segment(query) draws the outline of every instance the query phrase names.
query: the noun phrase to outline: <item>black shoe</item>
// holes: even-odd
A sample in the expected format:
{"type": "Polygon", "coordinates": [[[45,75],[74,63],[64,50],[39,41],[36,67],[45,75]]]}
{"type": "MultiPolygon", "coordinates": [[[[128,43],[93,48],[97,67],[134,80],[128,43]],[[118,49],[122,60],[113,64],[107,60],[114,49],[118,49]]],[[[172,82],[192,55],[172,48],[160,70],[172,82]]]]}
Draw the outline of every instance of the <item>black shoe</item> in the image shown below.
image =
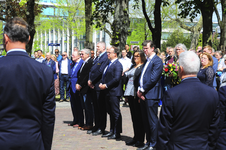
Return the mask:
{"type": "Polygon", "coordinates": [[[144,145],[143,147],[136,149],[139,150],[155,150],[155,148],[151,147],[148,145],[144,145]]]}
{"type": "Polygon", "coordinates": [[[137,141],[136,142],[133,138],[131,141],[126,142],[126,145],[134,145],[137,141]]]}
{"type": "Polygon", "coordinates": [[[88,130],[87,133],[88,134],[90,134],[94,132],[92,130],[88,130]]]}
{"type": "Polygon", "coordinates": [[[137,147],[143,147],[145,145],[143,144],[145,143],[138,141],[132,146],[137,147]]]}
{"type": "Polygon", "coordinates": [[[103,134],[105,134],[99,129],[91,134],[94,136],[95,136],[103,134]]]}
{"type": "Polygon", "coordinates": [[[108,137],[114,135],[112,134],[114,133],[110,132],[106,134],[104,134],[100,137],[108,137]]]}
{"type": "Polygon", "coordinates": [[[113,134],[107,138],[109,139],[107,140],[114,139],[118,139],[122,136],[119,134],[113,134]]]}

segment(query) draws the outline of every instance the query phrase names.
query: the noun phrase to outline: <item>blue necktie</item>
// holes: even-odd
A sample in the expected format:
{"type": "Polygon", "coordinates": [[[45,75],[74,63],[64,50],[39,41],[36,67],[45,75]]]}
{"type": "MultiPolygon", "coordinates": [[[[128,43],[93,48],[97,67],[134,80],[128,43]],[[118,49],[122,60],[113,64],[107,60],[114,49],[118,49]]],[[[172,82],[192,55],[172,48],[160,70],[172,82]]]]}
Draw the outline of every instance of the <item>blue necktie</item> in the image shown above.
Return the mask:
{"type": "Polygon", "coordinates": [[[111,62],[110,62],[107,67],[105,72],[104,73],[103,78],[104,78],[107,71],[111,64],[111,62]]]}
{"type": "Polygon", "coordinates": [[[73,75],[78,64],[77,61],[74,66],[72,71],[72,75],[73,75]]]}

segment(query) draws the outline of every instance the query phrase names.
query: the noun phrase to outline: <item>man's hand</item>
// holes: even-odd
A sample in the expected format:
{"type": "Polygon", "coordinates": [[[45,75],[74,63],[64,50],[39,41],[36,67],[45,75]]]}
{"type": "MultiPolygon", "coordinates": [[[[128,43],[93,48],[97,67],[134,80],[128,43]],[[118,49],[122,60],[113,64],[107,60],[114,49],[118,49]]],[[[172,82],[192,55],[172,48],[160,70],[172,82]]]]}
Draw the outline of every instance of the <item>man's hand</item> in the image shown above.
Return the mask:
{"type": "Polygon", "coordinates": [[[137,92],[137,96],[142,100],[145,100],[145,98],[143,94],[143,93],[138,90],[137,92]]]}
{"type": "Polygon", "coordinates": [[[94,85],[92,84],[91,80],[88,80],[88,86],[92,89],[94,89],[94,85]]]}
{"type": "Polygon", "coordinates": [[[77,91],[80,91],[82,87],[78,84],[75,85],[77,86],[75,86],[77,91]]]}
{"type": "Polygon", "coordinates": [[[106,88],[106,84],[104,84],[100,83],[99,86],[101,90],[107,89],[106,88]]]}

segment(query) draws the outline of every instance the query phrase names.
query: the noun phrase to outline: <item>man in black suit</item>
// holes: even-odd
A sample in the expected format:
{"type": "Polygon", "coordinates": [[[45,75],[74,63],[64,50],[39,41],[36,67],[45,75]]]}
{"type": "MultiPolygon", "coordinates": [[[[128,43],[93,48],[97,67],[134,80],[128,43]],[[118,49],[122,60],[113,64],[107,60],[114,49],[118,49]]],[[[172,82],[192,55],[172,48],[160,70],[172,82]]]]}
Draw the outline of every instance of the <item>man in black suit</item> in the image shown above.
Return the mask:
{"type": "Polygon", "coordinates": [[[188,51],[180,54],[179,65],[179,75],[182,80],[180,84],[171,89],[166,92],[163,99],[163,103],[160,115],[158,131],[158,141],[157,150],[166,150],[170,149],[179,150],[195,150],[193,149],[202,150],[210,150],[215,149],[217,136],[217,131],[219,119],[219,106],[218,108],[219,100],[218,93],[212,88],[201,83],[197,77],[197,74],[200,68],[200,61],[198,56],[193,52],[188,51]]]}
{"type": "Polygon", "coordinates": [[[78,72],[78,78],[76,86],[76,90],[79,91],[80,95],[80,98],[82,102],[83,106],[85,110],[85,114],[86,122],[85,126],[81,127],[82,130],[88,130],[92,129],[93,125],[93,111],[91,101],[92,101],[92,97],[90,89],[88,85],[88,79],[90,70],[92,66],[93,61],[90,56],[91,56],[91,53],[89,49],[82,49],[80,53],[82,60],[84,61],[79,71],[78,72]]]}
{"type": "Polygon", "coordinates": [[[15,17],[7,22],[4,28],[3,44],[7,54],[6,56],[0,59],[0,100],[0,149],[5,150],[50,150],[51,148],[55,119],[55,96],[53,72],[51,68],[34,60],[35,59],[30,58],[25,49],[30,38],[28,29],[28,25],[22,18],[15,17]]]}
{"type": "Polygon", "coordinates": [[[105,48],[105,43],[103,42],[98,42],[97,44],[98,58],[95,59],[93,63],[93,65],[90,71],[89,76],[88,85],[89,85],[91,89],[95,89],[92,91],[93,105],[95,117],[95,125],[92,130],[88,130],[87,133],[87,134],[91,134],[95,136],[98,135],[104,134],[104,131],[106,127],[106,106],[103,92],[101,92],[99,86],[103,71],[109,62],[105,48]]]}
{"type": "Polygon", "coordinates": [[[105,100],[107,104],[107,112],[109,113],[110,117],[110,131],[109,133],[102,136],[103,137],[108,137],[108,139],[115,139],[120,138],[120,134],[122,131],[122,119],[120,109],[120,97],[123,93],[122,88],[121,77],[123,70],[123,68],[121,64],[118,60],[117,58],[119,53],[119,50],[115,47],[114,46],[107,51],[108,58],[110,61],[108,65],[104,70],[101,82],[99,86],[101,90],[104,90],[106,97],[105,95],[105,100]]]}

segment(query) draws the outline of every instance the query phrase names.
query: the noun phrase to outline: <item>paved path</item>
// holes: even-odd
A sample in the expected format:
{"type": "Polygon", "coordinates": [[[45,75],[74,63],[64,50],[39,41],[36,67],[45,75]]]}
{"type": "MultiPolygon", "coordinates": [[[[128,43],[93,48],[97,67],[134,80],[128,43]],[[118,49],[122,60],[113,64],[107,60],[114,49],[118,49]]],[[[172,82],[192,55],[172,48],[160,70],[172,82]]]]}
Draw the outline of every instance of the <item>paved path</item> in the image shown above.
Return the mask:
{"type": "MultiPolygon", "coordinates": [[[[72,115],[71,111],[70,104],[69,102],[56,102],[56,116],[55,127],[52,146],[52,150],[106,150],[135,150],[136,148],[134,147],[125,145],[125,141],[128,141],[132,139],[133,133],[132,125],[129,107],[121,107],[122,119],[123,129],[123,133],[120,135],[122,136],[120,140],[108,140],[105,138],[101,138],[101,136],[94,136],[86,134],[86,131],[79,130],[70,126],[66,125],[72,121],[72,115]]],[[[109,131],[109,115],[108,118],[106,131],[109,131]]]]}

